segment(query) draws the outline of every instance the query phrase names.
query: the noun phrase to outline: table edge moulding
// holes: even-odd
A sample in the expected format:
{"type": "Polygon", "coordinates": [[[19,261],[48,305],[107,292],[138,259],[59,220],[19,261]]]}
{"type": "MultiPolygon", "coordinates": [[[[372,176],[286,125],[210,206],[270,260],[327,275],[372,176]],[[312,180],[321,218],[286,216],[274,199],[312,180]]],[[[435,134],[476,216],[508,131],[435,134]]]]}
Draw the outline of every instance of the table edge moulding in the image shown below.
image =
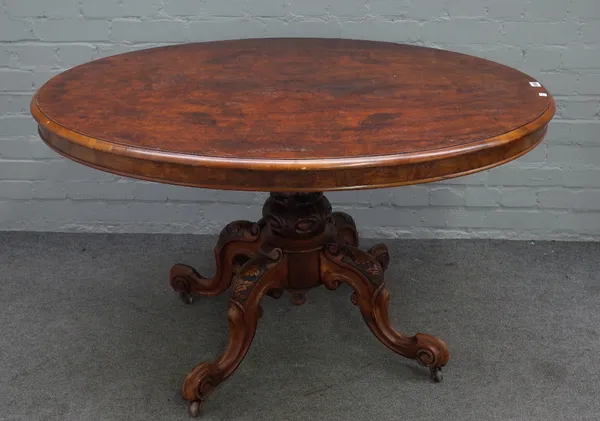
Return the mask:
{"type": "MultiPolygon", "coordinates": [[[[392,154],[301,159],[251,158],[180,153],[124,144],[86,135],[52,119],[40,105],[39,96],[46,89],[47,83],[35,95],[31,103],[31,113],[38,122],[40,135],[51,148],[70,159],[100,170],[139,179],[179,185],[218,189],[255,191],[306,192],[390,187],[452,178],[491,168],[517,158],[534,148],[544,137],[548,124],[555,112],[555,103],[551,95],[545,93],[547,105],[537,117],[502,133],[452,145],[410,152],[392,154]]],[[[534,79],[511,68],[483,59],[477,59],[478,62],[495,64],[498,72],[504,71],[523,75],[523,83],[536,83],[534,79]]],[[[372,45],[404,45],[391,43],[350,40],[338,40],[372,45]]],[[[100,59],[74,68],[57,77],[76,72],[84,66],[107,59],[100,59]]],[[[188,44],[187,45],[217,45],[235,41],[188,44]]],[[[112,57],[124,57],[141,53],[135,51],[112,57]]],[[[159,51],[173,47],[158,47],[142,51],[159,51]]],[[[243,41],[269,41],[282,39],[256,39],[243,41]]],[[[414,49],[433,50],[426,47],[410,47],[414,49]]],[[[451,53],[455,56],[472,57],[457,53],[451,53]]],[[[368,138],[372,133],[365,131],[364,136],[368,138]]],[[[501,97],[493,101],[502,101],[501,97]]]]}

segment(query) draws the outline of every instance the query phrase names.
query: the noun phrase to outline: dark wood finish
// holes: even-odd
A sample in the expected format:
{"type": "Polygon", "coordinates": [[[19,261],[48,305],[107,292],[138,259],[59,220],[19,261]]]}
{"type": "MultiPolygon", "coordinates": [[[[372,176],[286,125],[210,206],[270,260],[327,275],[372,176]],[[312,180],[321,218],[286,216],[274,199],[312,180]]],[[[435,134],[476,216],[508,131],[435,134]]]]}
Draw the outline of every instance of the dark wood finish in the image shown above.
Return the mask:
{"type": "MultiPolygon", "coordinates": [[[[449,360],[448,347],[443,341],[428,334],[419,333],[414,336],[405,336],[394,329],[388,316],[389,294],[384,285],[384,271],[389,261],[387,246],[380,244],[365,252],[356,247],[358,238],[352,217],[340,212],[332,213],[330,202],[320,193],[306,193],[292,194],[272,193],[263,208],[263,220],[257,224],[244,221],[231,223],[223,231],[215,250],[217,262],[223,266],[234,267],[235,256],[250,256],[248,244],[256,246],[251,257],[234,275],[228,313],[230,336],[224,353],[213,363],[201,363],[186,376],[182,388],[183,397],[190,402],[190,414],[197,417],[204,402],[214,389],[234,372],[245,356],[255,335],[258,321],[262,314],[260,301],[267,294],[279,299],[284,289],[291,293],[293,304],[299,305],[305,302],[307,289],[321,285],[333,290],[343,283],[347,283],[353,290],[352,301],[360,310],[366,323],[377,338],[390,349],[400,355],[415,360],[430,369],[434,380],[441,381],[441,369],[449,360]],[[231,249],[226,251],[225,242],[231,249]]],[[[197,275],[188,281],[189,273],[182,276],[182,265],[176,265],[171,272],[171,283],[178,292],[212,295],[228,286],[220,280],[209,284],[219,286],[214,288],[194,288],[197,275]]],[[[217,276],[213,279],[231,279],[217,276]]],[[[184,302],[190,302],[185,295],[184,302]]]]}
{"type": "Polygon", "coordinates": [[[31,106],[43,139],[56,151],[83,164],[118,174],[167,183],[223,189],[274,191],[316,191],[393,186],[450,178],[495,166],[520,156],[540,142],[556,107],[551,96],[538,96],[545,89],[530,87],[531,77],[495,62],[447,51],[391,43],[330,39],[257,39],[190,44],[145,50],[106,58],[79,66],[53,78],[37,92],[31,106]]]}
{"type": "Polygon", "coordinates": [[[197,416],[201,404],[213,391],[215,387],[225,380],[234,372],[245,356],[253,339],[262,310],[259,303],[269,290],[276,290],[281,287],[281,280],[286,277],[287,270],[282,250],[277,248],[269,250],[263,249],[260,254],[245,264],[236,275],[231,298],[229,304],[228,317],[230,329],[229,341],[225,351],[215,363],[202,363],[197,366],[186,376],[182,388],[183,397],[190,401],[190,415],[197,416]]]}
{"type": "Polygon", "coordinates": [[[184,300],[192,302],[192,294],[212,296],[220,294],[228,288],[233,276],[245,261],[256,255],[262,243],[261,236],[262,221],[255,223],[247,221],[234,221],[226,226],[221,233],[214,251],[217,269],[213,278],[205,278],[188,265],[175,265],[171,270],[169,275],[173,289],[179,292],[184,300]]]}
{"type": "Polygon", "coordinates": [[[207,279],[187,265],[175,265],[170,272],[171,285],[188,304],[194,295],[217,295],[233,285],[228,313],[230,336],[225,352],[213,363],[201,363],[186,376],[182,389],[184,398],[190,401],[190,413],[195,416],[210,393],[236,370],[251,345],[262,310],[259,303],[266,294],[277,299],[288,290],[293,304],[302,305],[310,288],[324,285],[331,290],[346,282],[354,291],[351,298],[374,335],[391,350],[430,368],[434,380],[441,381],[441,369],[450,359],[446,343],[425,333],[407,337],[394,329],[388,317],[389,294],[384,285],[384,273],[390,261],[387,247],[381,243],[365,252],[358,248],[359,240],[355,223],[349,215],[332,211],[329,201],[318,191],[386,187],[419,183],[459,176],[496,166],[525,154],[540,142],[555,111],[554,99],[540,86],[531,86],[532,78],[513,69],[483,59],[435,49],[381,42],[329,39],[255,39],[180,45],[134,52],[102,59],[72,69],[48,81],[35,95],[30,106],[43,140],[60,154],[88,166],[121,175],[167,183],[200,187],[273,192],[263,207],[263,217],[259,222],[235,221],[224,228],[215,247],[216,275],[207,279]]]}

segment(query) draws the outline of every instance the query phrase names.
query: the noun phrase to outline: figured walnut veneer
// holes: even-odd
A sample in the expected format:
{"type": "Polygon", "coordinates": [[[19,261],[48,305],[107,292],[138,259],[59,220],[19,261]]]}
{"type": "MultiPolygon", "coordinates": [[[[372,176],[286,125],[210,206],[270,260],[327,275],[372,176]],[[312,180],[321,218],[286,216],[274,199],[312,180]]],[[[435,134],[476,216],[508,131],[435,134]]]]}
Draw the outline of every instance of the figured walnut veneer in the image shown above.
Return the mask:
{"type": "Polygon", "coordinates": [[[514,69],[490,61],[448,51],[383,42],[330,39],[253,39],[179,45],[138,51],[97,60],[59,74],[40,89],[32,103],[32,113],[39,123],[41,136],[54,150],[89,166],[132,177],[175,184],[222,189],[266,191],[318,191],[395,186],[459,176],[501,164],[527,152],[541,140],[555,108],[552,96],[539,97],[540,89],[530,87],[532,78],[514,69]]]}

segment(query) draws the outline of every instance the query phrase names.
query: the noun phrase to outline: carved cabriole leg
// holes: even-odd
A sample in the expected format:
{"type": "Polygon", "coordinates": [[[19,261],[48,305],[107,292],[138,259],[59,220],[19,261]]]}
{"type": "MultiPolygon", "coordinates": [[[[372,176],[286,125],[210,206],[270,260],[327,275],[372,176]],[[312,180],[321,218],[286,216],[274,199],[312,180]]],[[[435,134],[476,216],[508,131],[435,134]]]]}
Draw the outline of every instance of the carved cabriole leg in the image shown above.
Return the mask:
{"type": "Polygon", "coordinates": [[[262,244],[261,232],[262,222],[256,223],[248,221],[236,221],[229,224],[222,230],[214,251],[216,262],[216,272],[213,278],[206,278],[201,275],[192,267],[181,264],[176,264],[171,268],[169,277],[172,288],[179,293],[185,302],[191,303],[193,294],[212,296],[220,294],[229,287],[233,276],[242,264],[250,258],[256,255],[262,244]]]}
{"type": "Polygon", "coordinates": [[[193,417],[198,415],[203,401],[211,394],[215,387],[225,380],[234,372],[245,356],[254,337],[258,320],[262,314],[260,303],[261,298],[271,291],[279,291],[287,275],[287,269],[286,260],[281,249],[275,248],[268,250],[261,250],[258,255],[242,266],[234,278],[232,296],[229,303],[228,316],[230,331],[228,345],[220,358],[213,363],[203,363],[198,365],[186,376],[182,388],[183,397],[190,402],[190,413],[193,417]]]}
{"type": "MultiPolygon", "coordinates": [[[[355,222],[349,214],[342,212],[332,212],[332,220],[337,232],[337,240],[339,244],[346,244],[354,247],[358,247],[359,241],[358,233],[355,222]]],[[[379,243],[369,249],[367,252],[375,257],[382,267],[384,271],[389,267],[389,254],[387,246],[383,243],[379,243]]]]}
{"type": "Polygon", "coordinates": [[[346,245],[329,244],[323,252],[323,258],[321,262],[322,281],[329,289],[336,289],[341,281],[350,285],[354,291],[353,300],[359,307],[365,321],[371,330],[380,341],[393,351],[405,357],[416,360],[424,366],[430,367],[433,376],[436,381],[441,381],[441,368],[447,363],[449,356],[447,345],[441,340],[430,335],[419,333],[414,336],[408,337],[396,331],[392,326],[388,316],[389,294],[385,287],[383,280],[383,270],[376,257],[357,248],[346,245]]]}
{"type": "Polygon", "coordinates": [[[263,219],[258,223],[239,221],[229,224],[222,232],[216,247],[217,270],[213,279],[204,278],[189,266],[175,264],[170,273],[172,287],[187,297],[192,293],[215,295],[223,291],[233,282],[232,296],[229,302],[228,316],[230,331],[228,344],[223,354],[215,362],[198,364],[186,377],[182,386],[183,397],[190,402],[190,415],[198,416],[202,404],[215,388],[234,372],[245,356],[252,342],[262,310],[260,304],[262,297],[268,295],[277,298],[286,290],[292,294],[292,303],[299,305],[304,303],[306,291],[322,284],[333,290],[342,282],[349,284],[354,291],[351,299],[359,308],[366,323],[381,342],[400,355],[413,359],[430,368],[434,379],[441,380],[441,369],[450,358],[445,342],[430,335],[420,333],[410,337],[397,332],[391,325],[388,314],[389,294],[384,286],[383,275],[389,263],[389,254],[386,245],[378,244],[365,252],[357,248],[359,239],[354,221],[349,215],[341,212],[332,213],[331,205],[322,193],[272,193],[263,206],[263,219]]]}

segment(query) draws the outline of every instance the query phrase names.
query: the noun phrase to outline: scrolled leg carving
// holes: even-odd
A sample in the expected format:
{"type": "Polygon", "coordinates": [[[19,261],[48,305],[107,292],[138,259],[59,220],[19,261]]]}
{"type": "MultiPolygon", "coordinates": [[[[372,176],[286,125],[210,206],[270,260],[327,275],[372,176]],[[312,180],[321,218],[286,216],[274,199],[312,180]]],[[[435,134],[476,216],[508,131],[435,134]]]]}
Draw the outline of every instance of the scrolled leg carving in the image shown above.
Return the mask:
{"type": "Polygon", "coordinates": [[[358,231],[357,233],[356,225],[352,217],[346,213],[342,212],[332,212],[332,221],[337,231],[337,235],[338,241],[342,244],[347,244],[352,246],[357,247],[359,242],[358,231]]]}
{"type": "Polygon", "coordinates": [[[190,403],[189,410],[192,416],[199,415],[202,405],[215,388],[232,375],[244,358],[253,340],[259,319],[262,315],[261,298],[267,295],[278,299],[285,291],[292,293],[292,304],[304,304],[308,289],[324,284],[328,289],[335,289],[342,283],[347,283],[353,290],[351,300],[360,310],[365,322],[376,337],[389,348],[398,354],[417,361],[430,369],[433,380],[441,381],[441,369],[449,360],[448,348],[443,341],[428,334],[418,333],[413,336],[406,336],[394,329],[390,321],[388,312],[390,296],[384,285],[384,274],[389,264],[389,252],[385,244],[377,244],[365,252],[358,248],[359,238],[353,218],[344,212],[332,212],[331,203],[320,193],[289,193],[275,192],[270,195],[263,207],[263,218],[259,222],[237,221],[225,226],[215,248],[217,270],[214,278],[205,278],[188,265],[175,265],[170,272],[170,283],[186,302],[191,302],[191,294],[216,295],[233,285],[228,307],[229,339],[223,354],[214,362],[198,364],[186,377],[182,386],[182,396],[190,403]]]}
{"type": "Polygon", "coordinates": [[[185,303],[193,302],[192,294],[211,296],[220,294],[229,287],[233,276],[242,264],[257,253],[262,243],[261,235],[261,228],[265,224],[246,221],[236,221],[229,224],[222,230],[214,251],[216,262],[216,272],[213,278],[202,277],[193,267],[181,264],[176,264],[171,268],[169,277],[172,288],[179,293],[185,303]]]}
{"type": "Polygon", "coordinates": [[[340,282],[348,283],[354,290],[353,301],[359,307],[364,320],[374,334],[382,343],[395,352],[410,359],[415,359],[421,364],[430,368],[435,380],[441,380],[440,370],[449,361],[449,354],[447,346],[444,341],[427,334],[419,333],[414,336],[406,336],[395,330],[390,321],[388,312],[390,294],[385,288],[383,280],[383,270],[376,254],[366,253],[354,247],[347,245],[330,244],[325,248],[321,265],[322,278],[325,285],[331,289],[336,289],[340,282]]]}
{"type": "Polygon", "coordinates": [[[190,413],[193,417],[198,415],[202,404],[215,388],[232,374],[244,358],[254,337],[258,321],[262,313],[260,302],[263,296],[271,292],[281,290],[282,282],[287,276],[285,258],[281,249],[261,250],[257,256],[246,263],[234,277],[232,295],[229,303],[228,316],[230,331],[228,344],[224,352],[218,360],[213,363],[202,363],[197,366],[186,376],[182,388],[182,396],[190,402],[190,413]]]}
{"type": "Polygon", "coordinates": [[[365,317],[367,323],[373,332],[381,342],[397,353],[411,359],[414,359],[422,365],[437,370],[445,366],[449,359],[449,352],[446,343],[440,339],[428,334],[418,333],[414,336],[410,337],[405,336],[395,330],[392,326],[388,314],[390,293],[382,286],[373,298],[373,305],[369,312],[372,317],[373,322],[369,323],[365,317]]]}

